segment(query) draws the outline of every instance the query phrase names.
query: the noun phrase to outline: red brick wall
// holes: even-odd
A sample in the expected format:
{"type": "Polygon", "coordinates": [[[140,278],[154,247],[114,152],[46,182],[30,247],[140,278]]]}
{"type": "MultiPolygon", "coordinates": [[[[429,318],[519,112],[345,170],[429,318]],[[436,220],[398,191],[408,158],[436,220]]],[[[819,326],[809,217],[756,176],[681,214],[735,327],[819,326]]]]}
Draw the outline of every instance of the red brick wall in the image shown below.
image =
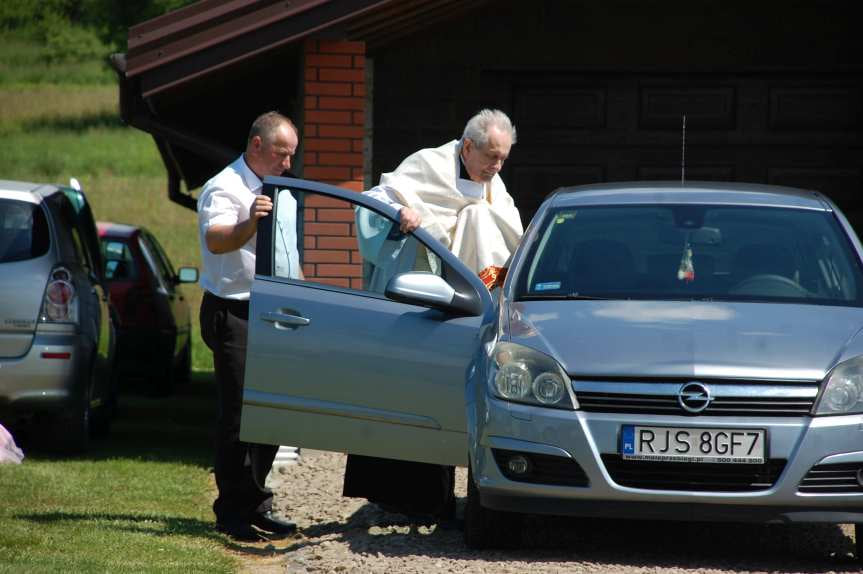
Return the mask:
{"type": "MultiPolygon", "coordinates": [[[[363,191],[363,151],[365,95],[365,43],[359,42],[308,40],[304,46],[305,95],[304,100],[303,177],[357,191],[363,191]]],[[[357,244],[351,237],[355,236],[353,211],[319,197],[307,199],[305,204],[304,273],[307,278],[348,287],[361,287],[361,267],[359,253],[353,248],[357,244]]]]}

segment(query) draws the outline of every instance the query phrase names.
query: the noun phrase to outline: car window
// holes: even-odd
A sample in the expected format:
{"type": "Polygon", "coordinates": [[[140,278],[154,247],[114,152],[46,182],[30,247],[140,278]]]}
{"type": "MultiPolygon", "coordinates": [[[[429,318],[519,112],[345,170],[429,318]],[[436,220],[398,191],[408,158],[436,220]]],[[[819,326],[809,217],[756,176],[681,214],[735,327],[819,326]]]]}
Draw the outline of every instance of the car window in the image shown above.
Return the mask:
{"type": "Polygon", "coordinates": [[[50,208],[55,217],[55,221],[61,233],[65,232],[69,234],[71,241],[67,246],[65,241],[59,242],[65,253],[64,257],[69,255],[68,248],[72,250],[71,254],[88,273],[94,270],[92,257],[77,225],[77,215],[70,202],[64,194],[56,193],[51,195],[46,199],[46,203],[50,208]]]}
{"type": "Polygon", "coordinates": [[[687,298],[776,301],[803,301],[811,303],[860,305],[863,300],[863,277],[856,254],[834,215],[823,211],[775,207],[663,205],[560,208],[547,214],[517,282],[517,297],[548,298],[573,295],[618,298],[687,298]]]}
{"type": "Polygon", "coordinates": [[[285,189],[277,191],[275,231],[273,243],[273,274],[278,277],[298,279],[301,261],[306,282],[332,285],[382,295],[388,280],[396,274],[408,271],[424,271],[442,275],[442,260],[412,235],[401,233],[397,222],[382,214],[340,199],[285,189]]]}
{"type": "Polygon", "coordinates": [[[0,199],[0,263],[26,260],[41,256],[48,252],[50,244],[50,236],[45,214],[40,206],[36,204],[22,201],[6,199],[0,199]]]}
{"type": "Polygon", "coordinates": [[[87,261],[86,266],[92,270],[101,270],[101,256],[97,230],[92,212],[81,191],[65,187],[61,189],[71,204],[74,215],[72,219],[78,235],[82,243],[83,252],[87,261]]]}
{"type": "Polygon", "coordinates": [[[134,279],[137,275],[132,254],[128,245],[123,241],[108,239],[102,239],[103,256],[105,263],[105,278],[110,281],[112,280],[119,281],[134,279]]]}

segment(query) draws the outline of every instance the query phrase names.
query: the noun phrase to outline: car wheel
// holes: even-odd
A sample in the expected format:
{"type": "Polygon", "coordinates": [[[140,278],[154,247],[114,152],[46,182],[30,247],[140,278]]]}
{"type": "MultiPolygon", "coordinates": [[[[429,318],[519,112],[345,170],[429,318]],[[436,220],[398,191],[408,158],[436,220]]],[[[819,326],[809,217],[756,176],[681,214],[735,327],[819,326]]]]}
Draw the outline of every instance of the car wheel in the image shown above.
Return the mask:
{"type": "Polygon", "coordinates": [[[472,471],[469,466],[467,482],[467,502],[465,510],[464,537],[466,545],[470,548],[479,549],[490,548],[511,549],[520,547],[523,518],[522,514],[494,510],[486,508],[481,505],[479,492],[474,482],[472,471]]]}

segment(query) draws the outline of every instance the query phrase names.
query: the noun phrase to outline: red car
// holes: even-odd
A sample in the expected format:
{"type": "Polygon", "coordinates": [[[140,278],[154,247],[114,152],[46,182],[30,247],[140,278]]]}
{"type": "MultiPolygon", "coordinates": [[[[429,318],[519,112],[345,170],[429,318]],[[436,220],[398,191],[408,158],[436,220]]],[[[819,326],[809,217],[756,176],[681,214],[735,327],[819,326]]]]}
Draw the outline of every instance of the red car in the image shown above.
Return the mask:
{"type": "Polygon", "coordinates": [[[117,355],[120,372],[131,377],[146,377],[152,394],[165,395],[172,391],[174,383],[188,379],[191,366],[191,317],[188,302],[177,286],[182,283],[192,283],[198,281],[198,270],[194,267],[180,267],[176,272],[167,255],[155,237],[145,227],[107,222],[97,222],[105,267],[105,277],[113,304],[117,313],[117,355]]]}

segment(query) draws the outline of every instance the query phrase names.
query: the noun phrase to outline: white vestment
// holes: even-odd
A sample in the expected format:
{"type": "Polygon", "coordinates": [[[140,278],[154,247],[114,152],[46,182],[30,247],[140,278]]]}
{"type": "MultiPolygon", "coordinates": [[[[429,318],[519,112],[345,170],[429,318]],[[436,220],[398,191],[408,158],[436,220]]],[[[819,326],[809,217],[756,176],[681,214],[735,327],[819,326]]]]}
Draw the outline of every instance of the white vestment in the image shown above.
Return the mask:
{"type": "Polygon", "coordinates": [[[422,218],[421,226],[451,251],[483,280],[489,288],[496,283],[506,262],[522,236],[523,230],[519,214],[499,175],[495,175],[489,183],[481,184],[461,177],[460,140],[455,140],[436,148],[423,149],[409,156],[393,171],[382,175],[378,186],[366,192],[370,196],[414,209],[422,218]]]}

